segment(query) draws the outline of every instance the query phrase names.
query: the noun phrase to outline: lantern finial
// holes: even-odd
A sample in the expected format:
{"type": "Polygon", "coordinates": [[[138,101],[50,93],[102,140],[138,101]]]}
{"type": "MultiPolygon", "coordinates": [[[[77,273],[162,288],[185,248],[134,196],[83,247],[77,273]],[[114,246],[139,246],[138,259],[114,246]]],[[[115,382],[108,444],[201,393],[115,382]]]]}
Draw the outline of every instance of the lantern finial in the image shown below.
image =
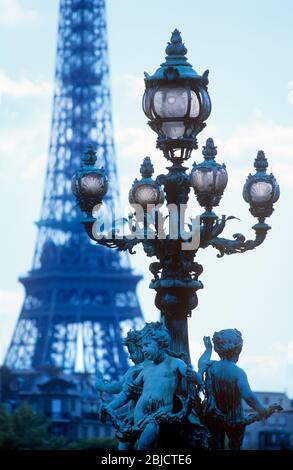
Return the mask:
{"type": "Polygon", "coordinates": [[[166,52],[167,56],[175,56],[173,55],[179,56],[177,55],[183,56],[187,53],[187,49],[182,41],[181,34],[179,30],[175,29],[172,34],[170,42],[168,42],[165,52],[166,52]]]}

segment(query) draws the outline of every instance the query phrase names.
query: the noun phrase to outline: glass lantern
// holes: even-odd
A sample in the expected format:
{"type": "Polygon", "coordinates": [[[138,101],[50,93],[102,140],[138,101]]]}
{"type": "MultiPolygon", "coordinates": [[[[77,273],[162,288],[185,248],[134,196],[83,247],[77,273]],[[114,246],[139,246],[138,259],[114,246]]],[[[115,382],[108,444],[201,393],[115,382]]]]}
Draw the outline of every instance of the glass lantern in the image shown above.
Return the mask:
{"type": "Polygon", "coordinates": [[[72,192],[76,199],[79,206],[82,211],[86,212],[89,217],[91,217],[93,209],[96,205],[101,203],[103,198],[107,192],[108,186],[108,181],[103,168],[95,168],[94,165],[97,159],[96,154],[92,147],[89,147],[82,158],[83,164],[73,178],[71,186],[72,192]]]}
{"type": "Polygon", "coordinates": [[[269,174],[266,172],[268,165],[267,160],[263,151],[259,151],[255,160],[254,165],[256,169],[256,173],[253,175],[249,175],[243,188],[243,197],[246,202],[250,204],[250,211],[255,217],[264,218],[270,216],[273,211],[273,204],[279,199],[280,193],[279,186],[273,174],[269,174]]]}
{"type": "Polygon", "coordinates": [[[157,146],[164,151],[164,155],[170,160],[174,159],[174,150],[187,149],[181,153],[181,159],[188,159],[192,150],[197,147],[196,135],[205,127],[204,121],[210,116],[211,104],[207,89],[208,79],[208,70],[201,77],[192,67],[185,56],[187,50],[182,42],[180,32],[175,30],[166,49],[167,56],[165,61],[152,77],[145,73],[145,82],[146,88],[143,99],[143,111],[149,119],[149,125],[158,135],[157,146]]]}
{"type": "Polygon", "coordinates": [[[147,211],[155,206],[161,206],[164,202],[164,192],[161,186],[156,181],[152,179],[152,175],[154,170],[153,166],[149,157],[146,157],[141,165],[140,172],[143,177],[139,180],[135,180],[129,193],[129,203],[134,206],[139,205],[145,211],[147,211]]]}
{"type": "Polygon", "coordinates": [[[200,205],[206,207],[210,210],[214,206],[218,205],[228,182],[228,175],[224,164],[219,164],[214,160],[217,153],[217,149],[214,145],[213,139],[209,138],[203,148],[203,153],[205,160],[199,164],[194,163],[190,176],[190,183],[194,190],[196,196],[200,205]]]}

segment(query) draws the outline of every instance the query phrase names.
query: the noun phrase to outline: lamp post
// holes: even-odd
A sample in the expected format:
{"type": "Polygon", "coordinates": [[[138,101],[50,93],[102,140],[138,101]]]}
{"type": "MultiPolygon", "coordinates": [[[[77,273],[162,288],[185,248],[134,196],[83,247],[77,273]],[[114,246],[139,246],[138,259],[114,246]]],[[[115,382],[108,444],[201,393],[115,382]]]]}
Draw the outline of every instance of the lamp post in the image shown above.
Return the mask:
{"type": "Polygon", "coordinates": [[[228,175],[225,165],[216,162],[217,149],[211,137],[207,140],[202,152],[204,159],[202,163],[194,163],[191,172],[183,163],[190,159],[192,151],[197,148],[197,135],[206,126],[205,122],[211,111],[211,103],[208,92],[208,70],[200,76],[187,61],[186,54],[187,50],[182,42],[180,33],[176,28],[166,49],[166,60],[153,75],[145,74],[145,91],[143,99],[143,109],[149,120],[148,124],[157,134],[157,145],[169,163],[168,172],[153,179],[153,167],[149,157],[145,157],[140,170],[142,178],[134,181],[129,196],[129,203],[142,208],[143,217],[138,217],[138,210],[130,218],[132,230],[131,236],[118,236],[115,227],[107,234],[101,234],[97,237],[93,230],[96,219],[92,214],[94,206],[100,203],[106,192],[107,182],[103,169],[94,169],[96,158],[94,149],[89,149],[83,158],[83,165],[73,180],[73,192],[81,209],[87,213],[86,218],[82,222],[90,238],[103,245],[133,254],[134,245],[141,243],[147,256],[158,258],[149,267],[154,277],[149,286],[156,291],[155,303],[161,314],[161,320],[169,330],[172,342],[171,347],[177,352],[185,353],[186,360],[190,361],[188,339],[188,328],[187,319],[198,304],[197,291],[203,287],[199,277],[204,268],[194,260],[198,249],[212,246],[219,251],[218,258],[227,254],[242,253],[255,248],[263,242],[270,227],[264,222],[272,213],[274,203],[279,199],[279,187],[273,175],[266,172],[268,164],[263,152],[259,150],[254,165],[257,173],[249,175],[243,189],[244,200],[249,203],[251,214],[259,220],[253,227],[256,235],[254,240],[246,240],[242,234],[234,234],[232,240],[219,237],[230,217],[216,215],[212,208],[218,205],[228,182],[228,175]],[[189,198],[190,189],[193,189],[199,204],[204,210],[199,219],[199,227],[200,240],[196,245],[184,250],[182,244],[192,240],[193,232],[182,235],[182,228],[185,222],[185,211],[189,198]],[[169,231],[166,235],[159,223],[160,214],[157,209],[163,204],[166,199],[170,222],[169,231]],[[177,208],[175,220],[175,236],[172,231],[174,227],[174,207],[177,208]],[[138,236],[140,223],[143,223],[142,236],[138,236]]]}

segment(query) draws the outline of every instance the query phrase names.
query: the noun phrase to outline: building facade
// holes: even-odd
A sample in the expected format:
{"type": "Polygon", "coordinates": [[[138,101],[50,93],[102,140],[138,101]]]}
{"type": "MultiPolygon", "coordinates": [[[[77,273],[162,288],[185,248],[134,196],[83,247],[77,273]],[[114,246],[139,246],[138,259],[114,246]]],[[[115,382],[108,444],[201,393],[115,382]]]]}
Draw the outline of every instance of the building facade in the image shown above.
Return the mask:
{"type": "MultiPolygon", "coordinates": [[[[272,416],[265,420],[256,422],[246,427],[246,431],[242,448],[249,450],[259,449],[262,450],[278,450],[293,449],[293,399],[290,399],[285,392],[256,392],[257,396],[263,404],[267,406],[276,403],[283,407],[283,411],[279,413],[274,413],[272,416]]],[[[244,403],[244,407],[246,414],[248,414],[253,411],[244,403]]]]}

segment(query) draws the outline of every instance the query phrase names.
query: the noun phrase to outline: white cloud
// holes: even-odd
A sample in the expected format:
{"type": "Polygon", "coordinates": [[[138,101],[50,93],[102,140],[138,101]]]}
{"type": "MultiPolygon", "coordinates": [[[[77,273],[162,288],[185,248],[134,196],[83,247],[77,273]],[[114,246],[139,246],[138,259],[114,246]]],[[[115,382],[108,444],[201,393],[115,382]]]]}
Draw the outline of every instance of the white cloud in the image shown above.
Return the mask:
{"type": "Polygon", "coordinates": [[[287,360],[288,364],[293,365],[293,339],[285,343],[275,343],[273,347],[277,354],[281,354],[282,356],[287,358],[287,360]]]}
{"type": "Polygon", "coordinates": [[[284,126],[271,121],[267,121],[260,118],[249,124],[240,127],[229,137],[224,142],[219,138],[216,139],[219,151],[220,159],[229,163],[229,172],[230,182],[235,185],[238,174],[240,169],[250,170],[245,175],[254,171],[253,164],[258,150],[264,150],[269,164],[268,171],[273,172],[278,181],[281,186],[293,186],[293,126],[284,126]],[[233,159],[231,163],[231,156],[233,159]]]}
{"type": "Polygon", "coordinates": [[[293,104],[293,80],[290,80],[288,83],[288,102],[289,104],[293,104]]]}
{"type": "Polygon", "coordinates": [[[119,159],[118,160],[118,172],[120,187],[122,205],[128,207],[128,192],[135,178],[140,178],[140,167],[145,157],[150,156],[155,169],[154,176],[166,171],[167,162],[163,157],[162,153],[156,147],[156,134],[149,129],[133,128],[125,128],[115,133],[115,140],[117,147],[119,159]]]}
{"type": "Polygon", "coordinates": [[[1,323],[0,346],[0,364],[4,360],[5,354],[10,342],[13,332],[20,310],[23,299],[23,294],[20,286],[18,291],[0,291],[0,315],[1,323]]]}
{"type": "MultiPolygon", "coordinates": [[[[213,132],[215,142],[218,147],[218,160],[226,162],[228,166],[229,180],[230,187],[239,187],[239,180],[242,184],[249,173],[254,171],[253,163],[259,149],[264,150],[269,162],[269,166],[268,171],[274,173],[281,186],[293,186],[293,126],[283,126],[270,121],[256,119],[256,121],[239,127],[233,134],[224,140],[219,136],[216,127],[213,132]]],[[[144,156],[149,155],[156,165],[156,170],[163,171],[167,163],[159,150],[155,148],[156,134],[149,129],[135,128],[120,129],[116,134],[116,140],[120,156],[127,159],[131,162],[130,171],[133,169],[139,175],[137,166],[144,156]]],[[[193,153],[195,160],[199,160],[199,151],[193,153]]],[[[204,141],[199,134],[199,150],[204,141]]]]}
{"type": "Polygon", "coordinates": [[[252,158],[256,156],[257,150],[263,150],[267,154],[268,158],[284,161],[292,160],[293,126],[283,126],[270,121],[260,120],[240,127],[225,141],[221,145],[221,153],[225,155],[233,156],[237,157],[242,155],[250,153],[252,158]]]}
{"type": "Polygon", "coordinates": [[[18,26],[21,24],[28,24],[30,25],[36,23],[39,19],[38,11],[23,7],[18,0],[0,0],[0,24],[3,26],[18,26]]]}
{"type": "MultiPolygon", "coordinates": [[[[281,187],[282,192],[287,189],[293,187],[293,127],[283,126],[270,122],[264,122],[260,116],[254,122],[240,127],[224,141],[217,137],[218,131],[214,126],[212,134],[215,138],[215,142],[218,147],[218,162],[226,162],[229,178],[227,190],[241,194],[242,187],[249,173],[254,173],[253,165],[258,149],[264,149],[268,159],[269,165],[268,171],[274,174],[281,187]]],[[[124,208],[125,216],[130,206],[128,202],[128,193],[134,178],[140,178],[140,166],[145,156],[150,156],[155,169],[154,175],[165,173],[168,163],[161,151],[156,148],[156,134],[149,128],[132,127],[120,128],[115,135],[118,154],[118,170],[121,201],[124,208]]],[[[199,136],[199,151],[194,151],[192,160],[201,161],[201,147],[204,143],[206,137],[199,136]]],[[[191,168],[191,160],[185,164],[191,168]]],[[[224,204],[227,200],[227,196],[232,193],[227,192],[224,204]]]]}
{"type": "Polygon", "coordinates": [[[34,82],[24,77],[17,80],[13,80],[2,70],[0,70],[0,95],[2,99],[6,95],[11,96],[17,98],[23,97],[42,96],[49,96],[52,92],[52,84],[49,82],[34,82]]]}
{"type": "Polygon", "coordinates": [[[284,387],[288,390],[289,396],[293,396],[293,339],[283,344],[279,343],[274,344],[266,351],[262,354],[248,355],[241,357],[241,365],[247,373],[253,389],[258,390],[284,391],[284,387]]]}
{"type": "Polygon", "coordinates": [[[47,162],[48,155],[44,154],[42,155],[38,155],[38,156],[31,159],[28,162],[21,175],[22,179],[27,180],[32,180],[39,177],[40,174],[44,174],[44,170],[47,162]]]}
{"type": "Polygon", "coordinates": [[[134,158],[138,157],[141,158],[148,155],[161,154],[160,150],[157,150],[155,146],[156,140],[156,134],[149,129],[133,128],[126,128],[116,132],[116,142],[119,147],[119,154],[123,157],[130,158],[134,158]]]}
{"type": "Polygon", "coordinates": [[[49,112],[40,111],[33,114],[30,120],[20,127],[10,127],[1,131],[0,150],[2,157],[0,164],[1,168],[0,179],[6,179],[8,175],[17,173],[18,177],[24,180],[35,180],[40,178],[40,174],[43,174],[43,170],[47,160],[46,150],[48,139],[48,132],[50,124],[49,116],[49,112]]]}
{"type": "Polygon", "coordinates": [[[0,315],[6,314],[13,313],[19,309],[22,299],[23,296],[20,289],[19,291],[0,291],[0,315]]]}
{"type": "Polygon", "coordinates": [[[134,99],[134,100],[141,99],[144,93],[145,88],[144,81],[142,76],[137,76],[129,74],[125,74],[122,76],[122,80],[126,82],[128,89],[128,90],[130,97],[134,99]]]}

